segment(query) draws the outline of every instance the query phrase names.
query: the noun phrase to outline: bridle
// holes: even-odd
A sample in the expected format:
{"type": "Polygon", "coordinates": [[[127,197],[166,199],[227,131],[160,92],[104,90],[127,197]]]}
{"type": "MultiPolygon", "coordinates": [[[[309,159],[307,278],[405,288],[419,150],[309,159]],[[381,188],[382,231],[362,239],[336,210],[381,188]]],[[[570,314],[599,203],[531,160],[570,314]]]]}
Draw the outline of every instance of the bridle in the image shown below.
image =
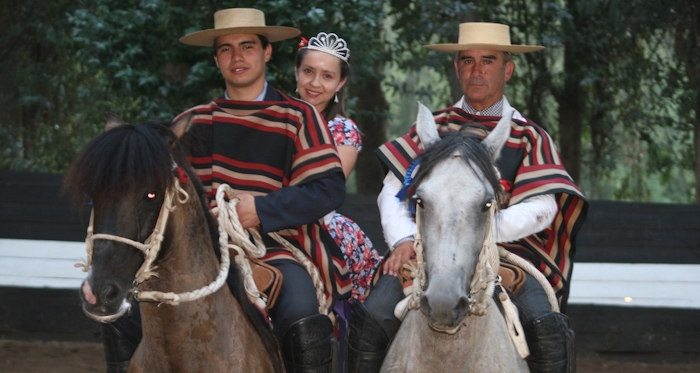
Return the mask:
{"type": "MultiPolygon", "coordinates": [[[[500,262],[498,248],[492,238],[491,227],[497,205],[495,201],[489,201],[489,216],[487,220],[487,227],[475,272],[470,284],[470,291],[468,295],[469,308],[465,317],[469,315],[481,316],[485,315],[496,285],[499,281],[494,268],[498,268],[500,262]]],[[[419,227],[415,236],[414,247],[417,264],[416,268],[410,268],[414,271],[411,276],[414,280],[411,291],[411,301],[409,301],[409,309],[419,308],[419,302],[426,284],[426,278],[422,239],[420,232],[420,225],[421,207],[416,206],[416,225],[419,227]]],[[[456,328],[447,330],[437,330],[450,334],[456,333],[461,326],[461,322],[456,328]]]]}
{"type": "MultiPolygon", "coordinates": [[[[212,283],[194,291],[176,294],[171,292],[149,291],[139,291],[138,285],[154,276],[158,276],[156,271],[157,267],[153,265],[160,251],[170,213],[177,208],[175,200],[180,204],[186,203],[189,199],[189,194],[180,186],[179,179],[175,176],[174,187],[167,190],[153,231],[143,243],[119,236],[101,233],[94,234],[94,207],[91,213],[90,222],[87,230],[86,245],[87,259],[82,263],[74,265],[87,273],[91,263],[94,246],[94,241],[99,239],[120,242],[133,246],[144,254],[144,262],[137,272],[134,279],[131,292],[138,301],[149,301],[168,304],[175,306],[182,302],[192,301],[213,293],[217,291],[224,284],[229,271],[230,263],[229,253],[227,247],[221,247],[221,260],[220,269],[217,277],[212,283]]],[[[83,307],[84,312],[90,317],[100,322],[110,322],[122,316],[130,307],[126,299],[115,315],[100,316],[90,313],[83,307]]]]}
{"type": "MultiPolygon", "coordinates": [[[[543,287],[554,312],[559,312],[559,305],[552,287],[542,273],[537,270],[532,264],[497,245],[492,234],[493,221],[498,204],[496,200],[491,200],[489,204],[489,212],[484,240],[479,255],[479,259],[470,284],[470,290],[468,297],[469,307],[464,319],[472,315],[477,316],[486,315],[496,287],[500,287],[500,292],[498,298],[504,311],[504,316],[509,333],[521,358],[525,358],[529,355],[529,351],[522,326],[520,322],[517,309],[510,299],[497,273],[502,258],[520,267],[533,276],[543,287]]],[[[420,232],[420,217],[422,208],[420,203],[416,203],[415,210],[415,215],[417,230],[414,242],[414,250],[416,254],[416,266],[405,265],[410,270],[413,281],[411,294],[397,306],[396,315],[405,315],[406,310],[420,308],[420,299],[423,294],[426,283],[426,278],[422,239],[420,232]]],[[[430,328],[436,331],[451,334],[457,333],[465,323],[463,319],[456,327],[449,329],[437,328],[429,323],[430,328]]],[[[495,169],[496,175],[500,178],[499,170],[495,169]]],[[[460,156],[458,152],[453,157],[460,156]]]]}
{"type": "MultiPolygon", "coordinates": [[[[493,239],[491,232],[492,224],[497,206],[496,200],[490,200],[487,205],[489,209],[485,235],[479,255],[479,259],[470,284],[470,291],[467,298],[469,307],[465,317],[471,315],[481,316],[485,314],[496,285],[499,281],[497,274],[497,270],[499,266],[499,250],[493,239]]],[[[423,247],[420,229],[421,205],[418,196],[414,195],[411,199],[415,205],[410,209],[415,212],[415,218],[417,229],[414,239],[414,249],[416,256],[416,266],[408,265],[413,281],[410,298],[407,305],[409,310],[419,308],[420,300],[427,282],[424,266],[423,247]]],[[[404,183],[408,186],[411,173],[418,167],[418,162],[414,162],[408,170],[404,183]]],[[[456,333],[461,327],[461,322],[456,328],[446,330],[436,329],[438,331],[450,334],[456,333]]],[[[459,158],[462,154],[456,150],[450,157],[459,158]]],[[[494,167],[497,176],[500,172],[494,167]]]]}

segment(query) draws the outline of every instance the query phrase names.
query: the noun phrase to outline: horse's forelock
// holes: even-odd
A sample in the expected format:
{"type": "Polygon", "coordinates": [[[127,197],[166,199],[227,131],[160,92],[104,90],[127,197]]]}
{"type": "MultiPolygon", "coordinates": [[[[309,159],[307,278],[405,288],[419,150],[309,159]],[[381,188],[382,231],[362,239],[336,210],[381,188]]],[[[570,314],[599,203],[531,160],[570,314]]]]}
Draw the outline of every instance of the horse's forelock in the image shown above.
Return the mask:
{"type": "Polygon", "coordinates": [[[476,166],[497,194],[500,190],[500,181],[495,171],[494,165],[494,161],[482,143],[482,138],[477,134],[471,131],[452,131],[441,134],[442,139],[424,151],[420,156],[420,166],[410,188],[414,189],[424,180],[428,177],[436,165],[449,158],[453,157],[457,151],[466,164],[470,167],[476,166]]]}
{"type": "Polygon", "coordinates": [[[145,123],[133,125],[123,125],[104,132],[89,142],[80,152],[74,160],[65,177],[64,188],[78,200],[90,199],[107,203],[122,196],[144,188],[152,190],[165,190],[173,184],[172,164],[174,160],[167,135],[167,125],[162,123],[145,123]]]}

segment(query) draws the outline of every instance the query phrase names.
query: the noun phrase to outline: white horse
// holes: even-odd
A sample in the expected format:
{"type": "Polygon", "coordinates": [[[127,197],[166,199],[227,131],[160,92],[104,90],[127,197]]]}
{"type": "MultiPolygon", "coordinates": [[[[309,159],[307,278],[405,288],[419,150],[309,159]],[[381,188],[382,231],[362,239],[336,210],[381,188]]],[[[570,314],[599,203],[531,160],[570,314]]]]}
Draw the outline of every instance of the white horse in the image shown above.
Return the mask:
{"type": "MultiPolygon", "coordinates": [[[[528,372],[527,363],[520,356],[504,318],[492,301],[492,296],[496,277],[482,249],[490,239],[490,229],[500,187],[495,162],[510,133],[511,111],[501,119],[495,129],[482,141],[476,134],[469,132],[453,132],[441,139],[430,111],[420,104],[416,130],[425,150],[414,182],[418,229],[421,237],[417,240],[424,249],[424,276],[414,280],[414,300],[389,350],[382,366],[381,372],[459,372],[498,373],[528,372]]],[[[419,269],[423,259],[417,246],[419,269]]],[[[498,255],[496,250],[496,267],[498,255]]]]}

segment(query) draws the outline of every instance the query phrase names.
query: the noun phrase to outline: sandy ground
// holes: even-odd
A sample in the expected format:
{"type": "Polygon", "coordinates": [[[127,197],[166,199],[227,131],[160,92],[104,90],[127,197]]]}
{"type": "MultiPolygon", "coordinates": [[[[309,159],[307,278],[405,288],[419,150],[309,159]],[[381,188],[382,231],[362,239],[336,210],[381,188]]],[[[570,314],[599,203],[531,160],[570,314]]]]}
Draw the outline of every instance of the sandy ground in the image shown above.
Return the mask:
{"type": "MultiPolygon", "coordinates": [[[[97,343],[62,342],[30,342],[6,340],[0,340],[0,373],[85,373],[104,372],[103,352],[101,344],[97,343]]],[[[690,365],[626,363],[607,361],[600,359],[579,359],[577,366],[577,373],[598,373],[602,372],[619,373],[681,373],[700,372],[700,362],[690,365]]]]}

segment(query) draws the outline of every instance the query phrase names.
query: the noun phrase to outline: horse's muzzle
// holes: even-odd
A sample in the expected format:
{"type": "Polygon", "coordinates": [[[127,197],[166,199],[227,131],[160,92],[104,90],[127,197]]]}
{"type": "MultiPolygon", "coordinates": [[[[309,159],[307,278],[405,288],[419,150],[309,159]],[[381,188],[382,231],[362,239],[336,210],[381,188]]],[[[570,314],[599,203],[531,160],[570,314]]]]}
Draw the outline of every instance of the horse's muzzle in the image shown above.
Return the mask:
{"type": "Polygon", "coordinates": [[[96,321],[104,323],[109,323],[114,321],[118,319],[126,313],[131,307],[130,303],[124,299],[116,313],[112,314],[104,315],[99,315],[92,312],[88,309],[88,305],[83,301],[83,311],[87,317],[96,321]]]}
{"type": "Polygon", "coordinates": [[[460,330],[463,325],[464,324],[460,321],[454,328],[444,328],[433,324],[429,322],[428,324],[431,329],[437,332],[445,333],[451,335],[456,334],[460,330]]]}
{"type": "Polygon", "coordinates": [[[469,308],[469,298],[465,295],[457,297],[449,297],[445,294],[435,294],[431,297],[427,291],[421,298],[420,305],[421,310],[428,320],[428,323],[432,330],[449,334],[453,334],[459,331],[463,323],[463,319],[467,315],[469,308]]]}

